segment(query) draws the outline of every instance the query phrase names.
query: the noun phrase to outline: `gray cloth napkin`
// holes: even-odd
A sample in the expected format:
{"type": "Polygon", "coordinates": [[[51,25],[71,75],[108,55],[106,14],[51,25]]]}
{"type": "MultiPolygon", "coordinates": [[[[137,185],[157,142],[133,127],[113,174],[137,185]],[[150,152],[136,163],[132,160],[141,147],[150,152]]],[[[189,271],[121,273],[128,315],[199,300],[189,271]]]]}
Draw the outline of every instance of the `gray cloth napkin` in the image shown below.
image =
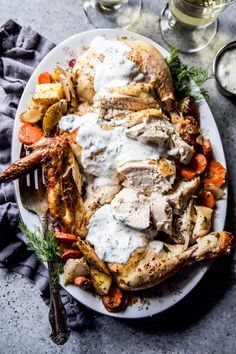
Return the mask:
{"type": "MultiPolygon", "coordinates": [[[[22,27],[10,19],[7,23],[0,28],[0,169],[4,169],[10,164],[11,154],[11,145],[12,133],[17,106],[26,84],[32,73],[40,61],[55,45],[28,27],[22,27]]],[[[22,234],[17,227],[19,222],[19,211],[15,200],[13,184],[11,183],[0,184],[0,266],[5,267],[10,270],[15,271],[27,277],[37,284],[46,303],[49,303],[49,287],[47,270],[44,265],[39,262],[33,253],[28,250],[22,234]]],[[[81,329],[91,325],[91,313],[69,295],[65,290],[61,289],[60,293],[68,315],[68,323],[71,328],[81,329]]]]}

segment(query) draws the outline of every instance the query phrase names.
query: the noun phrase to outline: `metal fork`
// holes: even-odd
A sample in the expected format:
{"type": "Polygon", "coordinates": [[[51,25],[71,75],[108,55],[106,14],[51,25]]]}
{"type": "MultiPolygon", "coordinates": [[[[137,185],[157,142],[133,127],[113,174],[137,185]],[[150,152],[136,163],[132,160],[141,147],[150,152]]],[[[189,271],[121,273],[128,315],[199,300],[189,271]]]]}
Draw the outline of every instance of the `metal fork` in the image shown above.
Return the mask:
{"type": "MultiPolygon", "coordinates": [[[[23,206],[27,209],[37,214],[42,224],[44,236],[48,228],[48,205],[47,198],[46,189],[44,181],[42,169],[40,168],[32,172],[28,176],[19,178],[19,187],[21,199],[23,206]]],[[[50,261],[48,264],[49,277],[50,293],[50,297],[49,320],[51,325],[52,331],[50,336],[54,343],[61,345],[67,342],[70,335],[70,331],[67,325],[66,316],[66,312],[61,300],[59,293],[59,285],[52,281],[52,273],[54,270],[55,265],[50,261]]]]}

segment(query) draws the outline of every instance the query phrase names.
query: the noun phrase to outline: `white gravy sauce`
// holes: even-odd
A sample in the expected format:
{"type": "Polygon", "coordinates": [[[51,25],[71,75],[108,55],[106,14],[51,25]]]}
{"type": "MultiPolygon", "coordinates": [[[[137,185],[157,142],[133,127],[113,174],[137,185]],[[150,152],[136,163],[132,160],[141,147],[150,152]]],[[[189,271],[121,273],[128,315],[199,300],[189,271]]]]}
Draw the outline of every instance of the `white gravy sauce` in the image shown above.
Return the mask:
{"type": "Polygon", "coordinates": [[[107,262],[126,263],[131,255],[138,247],[142,247],[146,245],[144,234],[125,225],[118,221],[113,218],[111,211],[111,207],[108,203],[97,210],[91,218],[89,222],[88,229],[88,233],[86,238],[93,246],[94,244],[95,251],[99,258],[107,262]]]}
{"type": "MultiPolygon", "coordinates": [[[[117,174],[117,167],[124,162],[151,159],[158,160],[163,149],[158,149],[158,147],[140,143],[139,141],[128,138],[124,133],[125,128],[121,126],[117,126],[112,130],[107,130],[101,129],[99,117],[96,113],[88,113],[80,116],[70,114],[70,115],[63,116],[59,123],[60,130],[72,132],[78,128],[76,141],[82,148],[81,163],[86,173],[95,176],[95,183],[99,186],[115,185],[118,181],[117,174]]],[[[148,230],[145,231],[146,235],[128,226],[126,226],[120,221],[113,218],[111,211],[111,206],[107,204],[98,209],[90,219],[88,227],[88,233],[86,238],[90,243],[94,245],[96,253],[100,258],[107,262],[126,263],[133,252],[139,247],[145,246],[148,241],[148,230]]],[[[150,245],[157,254],[162,250],[163,244],[159,241],[151,241],[150,245]]]]}
{"type": "Polygon", "coordinates": [[[95,113],[89,113],[83,116],[69,115],[63,117],[59,123],[60,130],[62,130],[71,132],[79,128],[76,140],[78,144],[82,147],[81,163],[86,173],[90,174],[97,177],[104,177],[107,184],[107,178],[112,179],[116,185],[117,181],[117,169],[119,165],[129,161],[138,161],[151,159],[155,160],[159,159],[163,151],[157,147],[140,143],[139,141],[131,139],[125,136],[124,131],[125,128],[121,126],[114,127],[114,130],[105,130],[100,128],[99,121],[99,116],[95,113]]]}
{"type": "Polygon", "coordinates": [[[105,88],[112,87],[119,87],[124,86],[128,84],[133,81],[137,82],[143,79],[143,73],[139,72],[134,62],[133,62],[127,58],[127,54],[132,50],[125,42],[107,39],[103,37],[97,37],[91,42],[90,48],[95,51],[97,55],[101,57],[93,62],[94,68],[94,88],[95,92],[99,92],[101,90],[105,88]]]}
{"type": "Polygon", "coordinates": [[[235,48],[227,50],[225,53],[223,53],[219,60],[218,67],[217,71],[218,77],[223,87],[227,90],[235,94],[236,94],[236,48],[235,48]]]}

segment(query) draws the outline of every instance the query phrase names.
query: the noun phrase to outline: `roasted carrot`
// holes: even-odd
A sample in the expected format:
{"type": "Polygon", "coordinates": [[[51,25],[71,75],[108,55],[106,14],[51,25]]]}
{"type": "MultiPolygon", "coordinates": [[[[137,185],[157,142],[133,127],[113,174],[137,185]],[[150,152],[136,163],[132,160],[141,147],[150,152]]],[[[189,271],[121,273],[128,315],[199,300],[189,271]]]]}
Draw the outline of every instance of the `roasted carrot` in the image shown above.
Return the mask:
{"type": "Polygon", "coordinates": [[[38,79],[38,83],[41,84],[51,83],[52,81],[51,75],[47,72],[43,72],[39,74],[38,79]]]}
{"type": "Polygon", "coordinates": [[[71,249],[71,245],[70,244],[58,241],[58,245],[61,253],[62,254],[66,251],[67,251],[71,249]]]}
{"type": "Polygon", "coordinates": [[[79,250],[75,249],[68,249],[70,250],[66,250],[61,256],[62,261],[63,260],[67,260],[72,258],[74,259],[81,258],[82,256],[81,252],[79,250]]]}
{"type": "Polygon", "coordinates": [[[204,139],[202,147],[203,151],[203,153],[206,157],[208,160],[212,155],[212,147],[210,139],[204,139]]]}
{"type": "Polygon", "coordinates": [[[56,231],[54,234],[55,237],[57,241],[60,241],[66,243],[73,243],[77,241],[78,241],[78,237],[74,235],[62,232],[56,231]]]}
{"type": "Polygon", "coordinates": [[[195,171],[192,169],[186,167],[182,167],[184,168],[181,168],[180,173],[183,178],[187,180],[189,180],[193,179],[197,175],[196,171],[195,171]]]}
{"type": "Polygon", "coordinates": [[[114,312],[119,311],[120,307],[122,304],[123,299],[123,295],[122,290],[117,287],[113,286],[108,290],[110,291],[106,294],[102,296],[102,300],[103,304],[108,311],[110,312],[114,312]]]}
{"type": "Polygon", "coordinates": [[[129,297],[127,293],[125,294],[123,294],[123,299],[121,305],[119,309],[119,311],[121,311],[126,310],[124,309],[128,306],[129,302],[129,297]]]}
{"type": "Polygon", "coordinates": [[[206,190],[202,190],[199,196],[198,202],[199,200],[199,204],[207,207],[213,209],[215,204],[215,198],[213,194],[210,191],[206,190]]]}
{"type": "Polygon", "coordinates": [[[79,276],[75,278],[74,279],[74,285],[81,288],[85,290],[91,290],[93,289],[93,285],[92,280],[87,277],[83,276],[79,276]]]}
{"type": "Polygon", "coordinates": [[[206,173],[206,174],[203,180],[203,184],[206,185],[213,184],[217,186],[217,187],[221,187],[225,182],[226,175],[226,171],[224,167],[218,162],[214,160],[211,160],[209,163],[206,173]]]}
{"type": "Polygon", "coordinates": [[[192,159],[191,164],[193,168],[193,169],[198,175],[204,172],[207,166],[207,161],[206,157],[202,154],[198,153],[199,154],[194,155],[192,159]]]}
{"type": "Polygon", "coordinates": [[[18,137],[19,141],[27,145],[35,143],[40,140],[43,136],[43,131],[36,125],[26,122],[21,126],[19,130],[18,137]]]}

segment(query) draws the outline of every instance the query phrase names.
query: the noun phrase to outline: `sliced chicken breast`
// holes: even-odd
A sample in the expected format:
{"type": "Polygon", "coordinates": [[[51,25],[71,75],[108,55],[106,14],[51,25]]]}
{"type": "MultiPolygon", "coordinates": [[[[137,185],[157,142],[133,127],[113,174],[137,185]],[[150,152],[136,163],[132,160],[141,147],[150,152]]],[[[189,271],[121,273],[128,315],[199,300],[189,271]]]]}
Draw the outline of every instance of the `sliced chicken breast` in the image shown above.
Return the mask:
{"type": "MultiPolygon", "coordinates": [[[[151,143],[157,145],[158,148],[161,149],[169,155],[179,159],[181,163],[185,164],[189,163],[194,153],[194,148],[189,145],[181,138],[174,125],[165,118],[165,116],[152,118],[150,115],[146,115],[144,110],[142,120],[140,118],[140,114],[143,112],[139,112],[139,119],[136,119],[139,123],[130,127],[125,130],[125,134],[130,138],[135,139],[139,141],[144,144],[151,143]]],[[[133,119],[134,121],[134,114],[133,119]]]]}
{"type": "Polygon", "coordinates": [[[145,197],[144,195],[140,194],[132,189],[128,188],[124,188],[114,198],[111,203],[111,208],[113,217],[117,220],[121,222],[126,225],[139,230],[143,230],[148,228],[150,224],[150,207],[149,198],[145,197]]]}
{"type": "Polygon", "coordinates": [[[131,188],[137,191],[143,192],[150,195],[151,193],[156,191],[162,193],[166,192],[171,189],[175,180],[176,171],[174,162],[164,159],[153,161],[155,160],[140,161],[131,161],[119,166],[118,171],[125,178],[122,184],[124,187],[131,188]]]}

